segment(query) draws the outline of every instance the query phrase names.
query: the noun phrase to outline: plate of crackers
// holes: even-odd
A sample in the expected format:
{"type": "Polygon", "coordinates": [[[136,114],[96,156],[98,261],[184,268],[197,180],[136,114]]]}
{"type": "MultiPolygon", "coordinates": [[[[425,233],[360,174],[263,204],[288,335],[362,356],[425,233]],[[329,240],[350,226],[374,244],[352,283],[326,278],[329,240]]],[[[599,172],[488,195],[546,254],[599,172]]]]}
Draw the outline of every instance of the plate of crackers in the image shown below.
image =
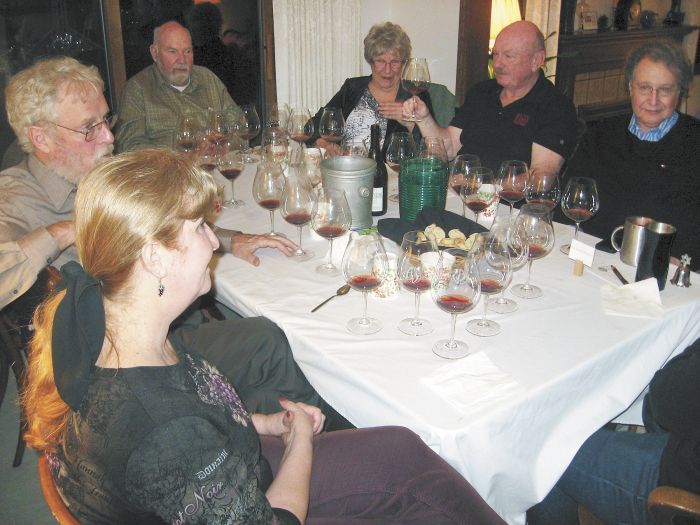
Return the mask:
{"type": "Polygon", "coordinates": [[[421,232],[418,235],[419,240],[426,240],[430,239],[434,240],[439,248],[457,248],[466,251],[470,251],[479,237],[480,233],[473,233],[468,237],[460,230],[456,228],[451,229],[447,234],[443,228],[433,223],[428,226],[421,232]]]}

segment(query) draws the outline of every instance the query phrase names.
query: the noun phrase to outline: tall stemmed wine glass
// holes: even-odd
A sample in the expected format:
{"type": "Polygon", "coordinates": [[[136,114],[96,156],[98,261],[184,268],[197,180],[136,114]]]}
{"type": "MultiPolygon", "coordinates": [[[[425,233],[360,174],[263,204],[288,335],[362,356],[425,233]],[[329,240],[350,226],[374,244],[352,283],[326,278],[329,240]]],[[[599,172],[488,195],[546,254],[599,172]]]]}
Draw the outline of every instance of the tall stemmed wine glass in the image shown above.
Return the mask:
{"type": "Polygon", "coordinates": [[[225,178],[231,182],[231,199],[223,202],[223,208],[238,208],[244,206],[246,202],[235,198],[235,181],[242,172],[244,165],[244,161],[242,153],[236,150],[227,152],[224,156],[220,157],[218,167],[219,171],[225,178]]]}
{"type": "Polygon", "coordinates": [[[348,330],[353,333],[365,335],[378,332],[382,328],[382,324],[378,319],[367,317],[367,296],[368,292],[380,286],[388,272],[388,259],[379,234],[371,233],[364,235],[357,232],[353,232],[342,259],[342,267],[343,275],[347,283],[355,290],[362,292],[363,296],[363,316],[350,319],[346,325],[348,330]]]}
{"type": "Polygon", "coordinates": [[[462,250],[450,250],[455,257],[454,262],[445,257],[439,259],[436,268],[431,287],[431,293],[434,301],[439,308],[451,315],[451,329],[450,338],[437,341],[432,349],[435,354],[445,359],[457,359],[465,357],[471,353],[466,343],[455,339],[455,330],[457,315],[467,312],[474,308],[480,297],[480,279],[478,269],[474,258],[462,250]]]}
{"type": "Polygon", "coordinates": [[[343,136],[345,128],[345,121],[341,109],[336,107],[325,107],[319,121],[319,134],[321,138],[329,142],[335,143],[340,142],[343,136]]]}
{"type": "Polygon", "coordinates": [[[263,130],[261,142],[261,156],[263,160],[270,161],[278,164],[284,168],[288,160],[288,135],[286,130],[279,127],[267,127],[263,130]]]}
{"type": "Polygon", "coordinates": [[[435,159],[447,163],[448,157],[443,138],[427,136],[420,142],[418,153],[418,158],[435,159]]]}
{"type": "Polygon", "coordinates": [[[178,119],[176,135],[176,146],[178,150],[187,153],[195,151],[197,147],[197,136],[200,130],[200,126],[195,117],[190,114],[184,114],[178,119]]]}
{"type": "Polygon", "coordinates": [[[525,194],[526,203],[537,203],[542,205],[552,212],[560,202],[561,196],[561,189],[559,176],[557,171],[533,168],[531,169],[525,194]]]}
{"type": "MultiPolygon", "coordinates": [[[[411,134],[407,132],[393,132],[390,137],[386,152],[386,161],[389,167],[398,175],[400,170],[400,165],[403,160],[414,158],[417,154],[416,146],[411,134]]],[[[399,195],[395,192],[388,197],[392,202],[399,202],[399,195]]]]}
{"type": "MultiPolygon", "coordinates": [[[[483,241],[477,255],[477,264],[480,278],[481,294],[490,296],[497,294],[503,290],[510,284],[512,273],[510,254],[507,240],[492,233],[480,236],[483,241]]],[[[501,330],[501,326],[495,321],[487,319],[488,301],[484,298],[483,316],[469,321],[466,326],[467,331],[477,336],[486,337],[497,335],[501,330]]]]}
{"type": "Polygon", "coordinates": [[[528,180],[529,171],[526,163],[518,160],[506,160],[501,163],[498,174],[496,178],[496,183],[499,188],[499,194],[500,198],[508,202],[510,206],[510,210],[509,214],[512,215],[514,204],[524,198],[528,180]]]}
{"type": "Polygon", "coordinates": [[[210,107],[207,112],[207,120],[204,132],[205,137],[208,139],[222,156],[224,152],[225,146],[229,139],[231,130],[230,129],[225,112],[217,111],[210,107]]]}
{"type": "Polygon", "coordinates": [[[512,293],[521,298],[528,299],[534,299],[542,296],[542,290],[538,287],[530,284],[532,264],[533,260],[545,257],[551,251],[554,244],[554,233],[549,212],[545,207],[539,204],[530,203],[522,206],[516,220],[516,225],[523,228],[528,254],[528,275],[525,283],[516,285],[511,289],[512,293]]]}
{"type": "Polygon", "coordinates": [[[315,128],[313,119],[308,108],[294,107],[291,112],[287,122],[287,130],[289,134],[289,138],[296,142],[302,149],[306,141],[308,141],[314,133],[315,128]]]}
{"type": "MultiPolygon", "coordinates": [[[[430,78],[427,61],[425,58],[410,58],[407,62],[402,73],[401,81],[403,88],[415,98],[419,94],[427,90],[428,85],[430,78]]],[[[414,102],[414,108],[411,117],[403,119],[411,122],[418,122],[422,119],[417,118],[415,111],[415,99],[414,102]]]]}
{"type": "Polygon", "coordinates": [[[461,196],[462,194],[462,188],[465,182],[465,174],[469,172],[470,169],[477,166],[481,166],[481,162],[478,156],[471,154],[461,154],[456,156],[451,165],[449,171],[448,187],[452,189],[462,201],[463,217],[466,216],[466,205],[461,196]]]}
{"type": "Polygon", "coordinates": [[[282,196],[284,188],[284,177],[281,166],[273,162],[267,162],[261,161],[258,166],[253,183],[253,196],[257,204],[270,212],[271,230],[265,235],[274,236],[284,236],[284,235],[274,231],[274,211],[280,208],[282,196]]]}
{"type": "Polygon", "coordinates": [[[414,317],[403,319],[398,326],[399,330],[407,335],[418,336],[425,335],[433,331],[432,324],[426,319],[420,319],[419,312],[421,294],[429,290],[431,286],[430,278],[433,274],[435,265],[438,259],[437,246],[418,231],[410,231],[404,234],[401,246],[401,253],[399,257],[397,269],[399,279],[404,289],[414,293],[414,303],[415,313],[414,317]]]}
{"type": "Polygon", "coordinates": [[[327,262],[317,267],[315,272],[330,276],[338,275],[339,271],[332,261],[333,240],[347,232],[352,222],[351,213],[344,191],[320,187],[315,200],[311,218],[311,226],[315,232],[329,241],[329,249],[327,262]]]}
{"type": "MultiPolygon", "coordinates": [[[[574,239],[576,239],[580,228],[580,223],[589,219],[598,211],[599,205],[599,201],[596,183],[594,179],[586,177],[572,177],[567,183],[562,197],[561,208],[563,212],[567,217],[575,222],[575,232],[574,239]]],[[[568,255],[570,250],[570,243],[560,248],[561,252],[568,255]]]]}
{"type": "MultiPolygon", "coordinates": [[[[514,273],[525,265],[528,261],[528,252],[525,240],[525,232],[524,227],[516,222],[516,217],[506,216],[497,216],[489,233],[500,240],[498,241],[507,245],[511,263],[511,273],[514,273]]],[[[499,297],[491,297],[488,301],[488,309],[496,313],[505,314],[513,312],[517,310],[518,306],[517,302],[510,298],[505,297],[506,285],[501,290],[499,297]]]]}
{"type": "Polygon", "coordinates": [[[246,163],[252,163],[256,161],[251,155],[252,151],[249,142],[260,133],[261,123],[259,116],[254,105],[252,104],[245,104],[240,106],[242,117],[239,121],[237,127],[237,131],[240,138],[248,143],[248,147],[244,150],[246,163]]]}
{"type": "Polygon", "coordinates": [[[486,167],[478,166],[471,169],[465,175],[464,182],[461,189],[463,202],[474,213],[476,222],[478,222],[479,214],[490,206],[498,197],[498,193],[497,188],[494,182],[494,176],[492,170],[486,167]]]}
{"type": "Polygon", "coordinates": [[[297,249],[292,256],[293,260],[299,262],[308,260],[315,256],[313,252],[302,248],[302,230],[304,225],[308,224],[311,220],[311,215],[313,208],[313,202],[311,186],[310,182],[302,171],[302,165],[297,166],[290,166],[288,175],[285,180],[281,211],[284,219],[289,223],[298,227],[299,235],[299,241],[297,249]]]}

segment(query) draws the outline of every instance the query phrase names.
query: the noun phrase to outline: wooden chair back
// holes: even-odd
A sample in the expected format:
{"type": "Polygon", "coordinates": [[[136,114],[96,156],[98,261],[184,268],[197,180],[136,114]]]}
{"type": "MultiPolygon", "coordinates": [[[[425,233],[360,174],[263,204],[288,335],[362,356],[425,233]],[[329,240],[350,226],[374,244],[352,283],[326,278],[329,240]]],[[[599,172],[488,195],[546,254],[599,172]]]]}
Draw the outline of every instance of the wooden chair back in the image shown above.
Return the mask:
{"type": "Polygon", "coordinates": [[[80,522],[73,516],[63,500],[55,485],[48,461],[44,454],[40,454],[38,465],[39,480],[41,489],[45,500],[52,514],[60,525],[80,525],[80,522]]]}
{"type": "Polygon", "coordinates": [[[700,524],[700,495],[695,494],[681,489],[665,486],[661,486],[654,489],[650,494],[648,500],[648,507],[653,521],[655,525],[677,525],[700,524]]]}

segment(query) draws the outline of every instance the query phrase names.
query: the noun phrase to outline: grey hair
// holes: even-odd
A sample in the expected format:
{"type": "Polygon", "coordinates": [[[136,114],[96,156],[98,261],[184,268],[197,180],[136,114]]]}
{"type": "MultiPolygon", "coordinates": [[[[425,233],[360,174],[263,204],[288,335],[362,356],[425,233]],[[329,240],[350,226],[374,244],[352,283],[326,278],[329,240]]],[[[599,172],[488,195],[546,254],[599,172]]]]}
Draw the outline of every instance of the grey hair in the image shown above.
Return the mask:
{"type": "Polygon", "coordinates": [[[372,66],[373,58],[389,51],[395,51],[403,62],[407,60],[411,57],[412,50],[410,38],[400,26],[391,22],[384,22],[386,23],[373,25],[364,39],[364,59],[372,66]]]}
{"type": "Polygon", "coordinates": [[[682,97],[686,96],[693,77],[693,71],[690,61],[680,46],[670,41],[649,41],[637,48],[630,53],[627,59],[624,70],[625,82],[629,87],[637,66],[644,58],[648,58],[654,62],[660,62],[666,65],[676,78],[680,91],[682,97]]]}

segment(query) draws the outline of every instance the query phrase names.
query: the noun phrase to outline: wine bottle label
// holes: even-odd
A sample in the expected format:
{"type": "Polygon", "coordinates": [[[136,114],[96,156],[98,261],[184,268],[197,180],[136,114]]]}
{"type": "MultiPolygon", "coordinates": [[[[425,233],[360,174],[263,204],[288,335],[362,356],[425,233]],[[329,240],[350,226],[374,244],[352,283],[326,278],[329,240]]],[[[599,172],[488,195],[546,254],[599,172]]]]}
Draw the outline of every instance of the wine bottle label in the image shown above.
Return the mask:
{"type": "Polygon", "coordinates": [[[372,205],[372,212],[381,212],[383,208],[383,194],[384,190],[381,186],[377,188],[373,188],[372,205]]]}

